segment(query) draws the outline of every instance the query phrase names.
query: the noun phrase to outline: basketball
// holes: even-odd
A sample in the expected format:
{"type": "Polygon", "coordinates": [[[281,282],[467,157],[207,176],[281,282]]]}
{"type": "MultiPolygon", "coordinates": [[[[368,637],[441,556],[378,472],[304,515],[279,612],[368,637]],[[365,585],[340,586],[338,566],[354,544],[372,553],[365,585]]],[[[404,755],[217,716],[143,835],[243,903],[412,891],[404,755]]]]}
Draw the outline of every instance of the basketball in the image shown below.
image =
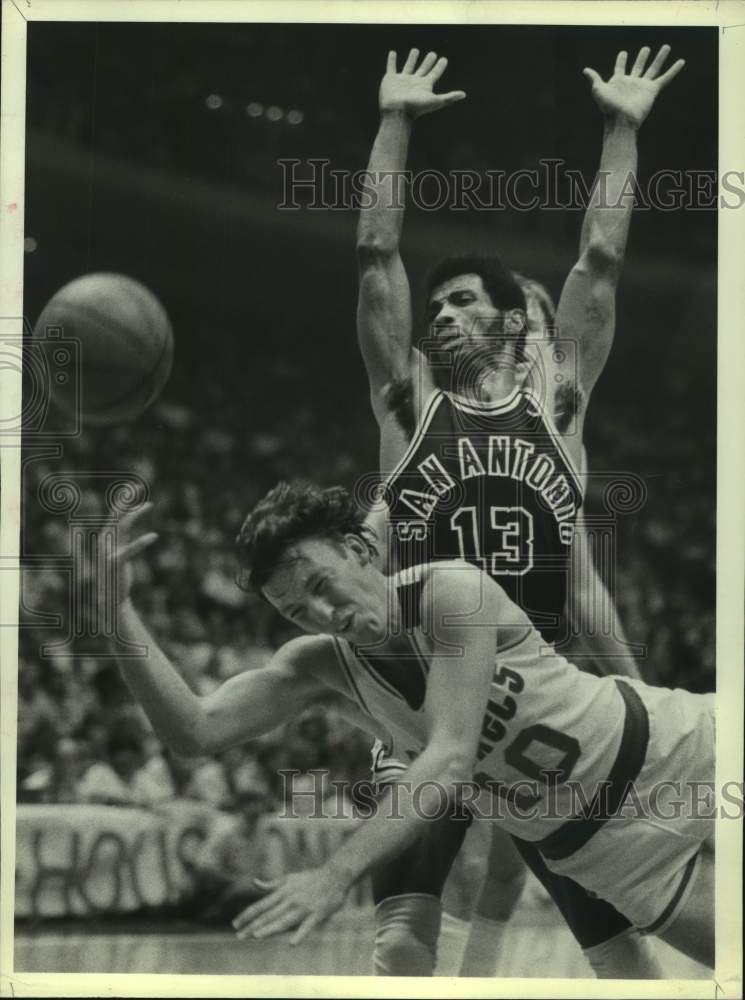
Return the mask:
{"type": "Polygon", "coordinates": [[[173,363],[173,334],[166,311],[155,295],[138,281],[120,274],[99,273],[82,276],[62,287],[45,306],[36,324],[34,335],[37,339],[58,336],[78,341],[78,393],[73,397],[52,391],[52,401],[64,413],[74,405],[79,407],[85,423],[92,426],[108,426],[133,420],[154,402],[168,379],[173,363]]]}

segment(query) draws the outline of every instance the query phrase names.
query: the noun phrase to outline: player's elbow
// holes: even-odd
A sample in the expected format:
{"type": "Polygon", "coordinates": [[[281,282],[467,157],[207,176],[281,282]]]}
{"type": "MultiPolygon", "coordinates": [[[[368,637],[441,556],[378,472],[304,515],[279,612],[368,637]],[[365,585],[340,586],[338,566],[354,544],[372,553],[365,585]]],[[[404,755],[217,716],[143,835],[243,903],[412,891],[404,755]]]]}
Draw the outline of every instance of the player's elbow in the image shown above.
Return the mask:
{"type": "Polygon", "coordinates": [[[432,766],[420,775],[420,780],[415,788],[416,806],[424,816],[433,817],[441,815],[444,809],[456,809],[459,803],[468,797],[467,788],[473,781],[474,762],[469,760],[467,754],[456,748],[441,747],[435,752],[437,763],[431,760],[432,766]]]}
{"type": "Polygon", "coordinates": [[[365,226],[358,229],[356,246],[356,250],[359,264],[363,268],[387,261],[398,253],[399,245],[397,235],[378,231],[365,226]]]}
{"type": "Polygon", "coordinates": [[[602,232],[595,232],[590,235],[577,267],[586,273],[603,281],[616,282],[620,274],[623,258],[622,250],[602,232]]]}
{"type": "Polygon", "coordinates": [[[445,757],[443,769],[443,780],[449,798],[456,799],[461,796],[465,785],[472,782],[475,764],[475,755],[464,747],[457,746],[449,749],[445,757]]]}

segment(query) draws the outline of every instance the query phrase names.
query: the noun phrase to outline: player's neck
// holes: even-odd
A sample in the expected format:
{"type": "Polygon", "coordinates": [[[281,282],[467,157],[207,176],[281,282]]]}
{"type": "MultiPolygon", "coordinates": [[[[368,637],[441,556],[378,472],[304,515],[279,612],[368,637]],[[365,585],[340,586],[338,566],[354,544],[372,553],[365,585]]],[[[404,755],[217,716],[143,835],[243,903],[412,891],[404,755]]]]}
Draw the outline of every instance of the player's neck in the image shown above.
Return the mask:
{"type": "Polygon", "coordinates": [[[476,401],[490,403],[497,402],[509,396],[514,390],[516,384],[515,369],[511,366],[500,367],[489,370],[477,379],[471,379],[455,387],[458,394],[476,401]]]}

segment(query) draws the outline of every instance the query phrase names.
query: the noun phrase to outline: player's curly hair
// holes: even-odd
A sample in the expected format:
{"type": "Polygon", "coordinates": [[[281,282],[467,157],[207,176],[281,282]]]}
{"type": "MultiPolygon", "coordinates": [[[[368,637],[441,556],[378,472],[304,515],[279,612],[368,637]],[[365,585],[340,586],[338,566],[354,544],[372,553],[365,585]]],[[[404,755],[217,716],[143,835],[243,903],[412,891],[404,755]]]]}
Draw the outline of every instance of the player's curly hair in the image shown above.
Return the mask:
{"type": "MultiPolygon", "coordinates": [[[[503,310],[519,309],[527,318],[527,307],[526,298],[520,283],[513,274],[496,255],[474,255],[451,256],[440,261],[429,274],[426,284],[426,299],[428,303],[434,289],[454,277],[466,274],[476,274],[481,278],[484,288],[496,309],[503,310]]],[[[516,339],[515,350],[519,357],[523,351],[527,331],[525,325],[520,335],[516,339]]]]}
{"type": "Polygon", "coordinates": [[[237,582],[241,588],[259,593],[280,562],[283,552],[291,545],[303,539],[316,536],[340,540],[346,534],[356,535],[366,546],[373,557],[377,556],[376,534],[365,522],[365,514],[345,488],[339,486],[323,489],[313,484],[280,482],[248,512],[236,540],[240,567],[237,582]]]}

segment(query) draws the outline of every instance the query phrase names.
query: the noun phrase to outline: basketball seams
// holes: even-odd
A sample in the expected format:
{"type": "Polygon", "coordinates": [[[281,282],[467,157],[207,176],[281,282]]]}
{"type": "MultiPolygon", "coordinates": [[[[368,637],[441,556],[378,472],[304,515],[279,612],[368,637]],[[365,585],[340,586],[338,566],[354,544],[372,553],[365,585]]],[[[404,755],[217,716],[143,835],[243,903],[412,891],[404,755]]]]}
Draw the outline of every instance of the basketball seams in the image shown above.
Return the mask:
{"type": "MultiPolygon", "coordinates": [[[[137,345],[132,342],[132,329],[124,324],[119,317],[102,311],[96,307],[76,302],[72,303],[63,301],[60,305],[71,313],[71,324],[74,328],[75,314],[76,312],[85,319],[98,325],[120,338],[119,345],[123,347],[128,356],[128,360],[137,361],[141,359],[141,352],[136,349],[137,345]]],[[[64,324],[57,323],[53,325],[62,325],[64,330],[64,324]]],[[[167,336],[159,339],[167,340],[167,336]]]]}
{"type": "MultiPolygon", "coordinates": [[[[158,378],[152,386],[150,382],[153,375],[157,372],[162,360],[171,345],[168,337],[164,337],[161,351],[157,360],[150,371],[144,373],[138,380],[135,386],[122,395],[88,406],[86,411],[92,416],[103,416],[102,410],[116,407],[130,401],[134,402],[137,391],[141,389],[146,391],[145,401],[141,404],[143,410],[152,404],[163,386],[158,378]]],[[[164,383],[170,373],[170,364],[169,369],[165,374],[164,383]]],[[[111,364],[111,368],[115,369],[117,365],[111,364]]]]}
{"type": "MultiPolygon", "coordinates": [[[[74,310],[89,321],[95,323],[114,335],[118,342],[117,346],[126,357],[108,364],[95,361],[86,365],[84,346],[81,342],[81,368],[100,372],[107,369],[121,373],[127,362],[140,362],[142,354],[132,342],[132,331],[123,325],[119,319],[92,306],[75,303],[74,310]]],[[[131,381],[124,391],[117,395],[106,399],[87,402],[86,398],[90,396],[83,383],[82,390],[83,414],[98,418],[105,416],[105,412],[127,403],[135,403],[139,392],[144,396],[140,408],[144,409],[151,394],[150,378],[157,368],[157,362],[151,370],[130,369],[131,381]]],[[[158,359],[159,363],[169,338],[164,335],[158,359]]],[[[60,303],[70,308],[71,303],[60,303]]]]}

